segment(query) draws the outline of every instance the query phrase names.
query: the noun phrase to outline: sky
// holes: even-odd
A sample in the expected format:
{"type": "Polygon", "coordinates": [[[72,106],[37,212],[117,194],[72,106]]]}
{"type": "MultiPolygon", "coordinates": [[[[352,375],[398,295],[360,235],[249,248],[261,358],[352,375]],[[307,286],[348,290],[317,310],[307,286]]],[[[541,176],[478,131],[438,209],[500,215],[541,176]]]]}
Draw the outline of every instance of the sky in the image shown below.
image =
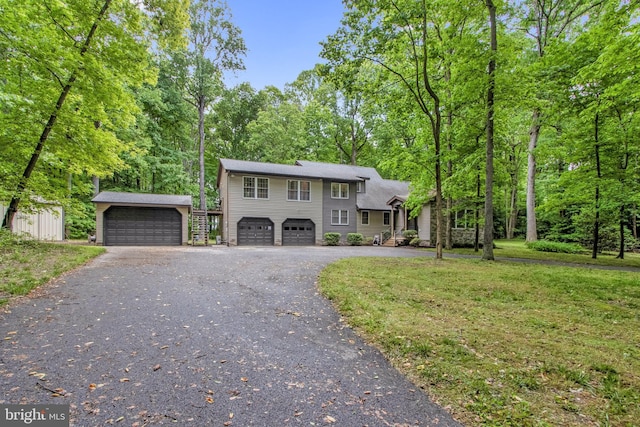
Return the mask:
{"type": "Polygon", "coordinates": [[[339,28],[344,9],[341,0],[226,0],[231,11],[233,23],[240,28],[247,48],[247,54],[244,60],[246,70],[236,72],[236,76],[226,74],[225,83],[229,88],[247,80],[255,90],[260,90],[270,84],[282,90],[285,84],[293,82],[302,71],[312,69],[314,65],[323,61],[319,56],[321,49],[320,43],[339,28]]]}

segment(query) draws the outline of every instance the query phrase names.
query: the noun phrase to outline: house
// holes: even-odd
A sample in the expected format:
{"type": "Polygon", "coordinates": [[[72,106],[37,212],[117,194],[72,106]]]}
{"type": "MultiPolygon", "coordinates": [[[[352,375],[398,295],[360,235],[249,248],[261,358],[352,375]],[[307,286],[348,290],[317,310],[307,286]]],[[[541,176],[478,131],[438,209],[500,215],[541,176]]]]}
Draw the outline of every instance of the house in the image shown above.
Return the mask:
{"type": "MultiPolygon", "coordinates": [[[[37,210],[33,212],[24,212],[18,211],[14,217],[12,225],[13,232],[19,234],[26,234],[37,240],[54,241],[63,241],[65,238],[65,226],[64,209],[58,205],[40,201],[41,207],[37,210]]],[[[0,218],[3,218],[6,212],[6,207],[0,204],[0,218]]]]}
{"type": "Polygon", "coordinates": [[[230,245],[321,245],[326,232],[339,232],[344,241],[348,233],[361,233],[366,239],[384,235],[399,236],[402,230],[411,228],[419,231],[421,239],[429,241],[432,233],[430,205],[426,205],[418,217],[410,221],[403,205],[409,193],[409,183],[383,179],[374,168],[303,161],[290,165],[221,159],[219,165],[217,186],[219,190],[222,218],[222,239],[230,245]]]}
{"type": "Polygon", "coordinates": [[[188,231],[189,221],[189,215],[192,209],[192,196],[179,195],[147,194],[104,191],[95,196],[92,201],[96,204],[96,245],[148,246],[187,245],[189,237],[188,231]]]}

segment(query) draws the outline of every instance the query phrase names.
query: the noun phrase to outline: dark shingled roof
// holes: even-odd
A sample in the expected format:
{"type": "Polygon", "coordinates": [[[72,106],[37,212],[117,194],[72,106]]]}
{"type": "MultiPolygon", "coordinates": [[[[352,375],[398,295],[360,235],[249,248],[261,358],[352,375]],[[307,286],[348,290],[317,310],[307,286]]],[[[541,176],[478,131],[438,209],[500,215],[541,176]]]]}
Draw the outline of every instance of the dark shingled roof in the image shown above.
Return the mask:
{"type": "Polygon", "coordinates": [[[192,206],[192,197],[188,195],[177,195],[155,194],[134,193],[116,192],[104,191],[95,196],[91,201],[95,203],[108,203],[124,205],[132,205],[175,206],[192,206]]]}
{"type": "Polygon", "coordinates": [[[350,165],[330,164],[307,161],[297,161],[298,164],[305,168],[322,168],[326,170],[331,170],[334,174],[345,173],[352,174],[361,178],[361,180],[365,180],[365,193],[357,193],[357,207],[361,210],[389,210],[388,201],[395,196],[402,195],[406,198],[409,191],[409,183],[400,181],[390,180],[383,179],[379,174],[375,168],[350,165]]]}
{"type": "Polygon", "coordinates": [[[228,159],[220,159],[220,163],[223,168],[229,172],[246,173],[252,173],[265,175],[312,178],[327,179],[340,179],[346,181],[360,181],[364,179],[348,169],[335,168],[334,166],[345,166],[343,165],[335,165],[324,163],[315,163],[315,167],[304,167],[301,165],[289,165],[247,161],[228,159]]]}

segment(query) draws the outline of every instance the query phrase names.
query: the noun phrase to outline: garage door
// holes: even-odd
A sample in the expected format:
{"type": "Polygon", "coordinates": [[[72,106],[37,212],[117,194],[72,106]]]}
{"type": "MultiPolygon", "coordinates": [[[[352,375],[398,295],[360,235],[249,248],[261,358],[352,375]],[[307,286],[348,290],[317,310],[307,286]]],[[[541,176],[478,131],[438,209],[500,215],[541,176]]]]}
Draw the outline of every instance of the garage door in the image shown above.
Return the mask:
{"type": "Polygon", "coordinates": [[[310,219],[288,219],[283,223],[282,230],[282,239],[283,245],[315,245],[315,225],[310,219]]]}
{"type": "Polygon", "coordinates": [[[273,222],[267,218],[242,218],[238,223],[238,245],[274,245],[274,231],[273,222]]]}
{"type": "Polygon", "coordinates": [[[182,245],[182,216],[175,208],[124,207],[111,207],[104,212],[104,244],[112,246],[159,246],[182,245]]]}

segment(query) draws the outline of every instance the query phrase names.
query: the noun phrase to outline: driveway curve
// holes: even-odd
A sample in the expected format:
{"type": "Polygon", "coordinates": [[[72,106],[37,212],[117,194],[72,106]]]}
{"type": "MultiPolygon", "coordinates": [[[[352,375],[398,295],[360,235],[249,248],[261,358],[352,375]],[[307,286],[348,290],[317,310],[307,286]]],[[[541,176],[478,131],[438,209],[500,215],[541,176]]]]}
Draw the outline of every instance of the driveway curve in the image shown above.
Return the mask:
{"type": "Polygon", "coordinates": [[[71,426],[127,425],[262,426],[460,426],[450,415],[394,369],[376,349],[366,344],[342,321],[329,302],[318,293],[315,283],[320,270],[331,261],[350,256],[425,256],[411,249],[372,247],[299,247],[233,248],[217,247],[137,248],[114,247],[84,267],[63,276],[1,312],[0,403],[70,404],[71,426]]]}

